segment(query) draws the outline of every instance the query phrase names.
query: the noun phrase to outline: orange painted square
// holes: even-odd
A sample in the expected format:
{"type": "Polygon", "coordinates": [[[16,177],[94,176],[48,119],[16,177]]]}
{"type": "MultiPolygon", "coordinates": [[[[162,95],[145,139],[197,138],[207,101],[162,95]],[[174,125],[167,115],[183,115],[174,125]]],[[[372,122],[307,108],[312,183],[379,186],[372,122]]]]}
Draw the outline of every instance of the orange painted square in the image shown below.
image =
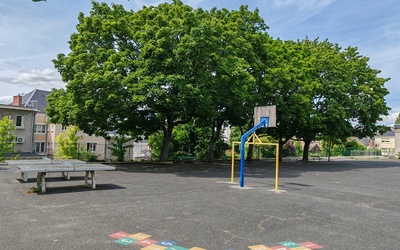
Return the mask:
{"type": "Polygon", "coordinates": [[[270,248],[273,250],[289,250],[291,249],[284,246],[275,246],[270,248]]]}
{"type": "Polygon", "coordinates": [[[143,240],[151,237],[151,235],[149,235],[142,233],[138,233],[129,235],[128,237],[133,238],[137,240],[143,240]]]}
{"type": "Polygon", "coordinates": [[[140,249],[142,250],[163,250],[167,248],[162,246],[152,244],[152,245],[147,246],[143,248],[140,249]]]}
{"type": "Polygon", "coordinates": [[[145,239],[135,242],[135,244],[144,246],[148,246],[156,243],[157,242],[156,240],[148,239],[145,239]]]}
{"type": "Polygon", "coordinates": [[[253,246],[249,246],[250,249],[255,250],[272,250],[272,249],[264,245],[255,245],[253,246]]]}

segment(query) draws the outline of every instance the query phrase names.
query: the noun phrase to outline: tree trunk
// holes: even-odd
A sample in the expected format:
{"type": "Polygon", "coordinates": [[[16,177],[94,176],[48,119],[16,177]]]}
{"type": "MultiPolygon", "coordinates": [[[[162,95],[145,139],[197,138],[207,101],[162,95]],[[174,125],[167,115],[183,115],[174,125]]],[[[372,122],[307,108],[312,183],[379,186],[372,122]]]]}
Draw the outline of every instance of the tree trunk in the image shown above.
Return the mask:
{"type": "Polygon", "coordinates": [[[210,162],[212,162],[214,159],[214,152],[215,138],[216,130],[215,132],[216,123],[214,119],[212,122],[210,133],[209,145],[208,152],[207,160],[210,162]]]}
{"type": "Polygon", "coordinates": [[[327,149],[328,157],[328,161],[330,161],[331,153],[331,149],[332,143],[330,142],[328,142],[328,151],[327,149]]]}
{"type": "Polygon", "coordinates": [[[278,157],[280,163],[281,162],[283,161],[283,146],[286,142],[282,140],[282,137],[280,137],[278,143],[279,153],[278,157]]]}
{"type": "Polygon", "coordinates": [[[214,151],[215,141],[212,137],[209,142],[208,160],[210,162],[212,162],[214,159],[214,151]]]}
{"type": "Polygon", "coordinates": [[[224,122],[222,121],[213,121],[213,126],[212,124],[210,139],[209,144],[208,157],[208,161],[210,162],[214,161],[214,154],[215,146],[215,142],[220,139],[220,136],[222,128],[224,122]]]}
{"type": "Polygon", "coordinates": [[[306,161],[310,160],[309,159],[308,156],[309,151],[309,147],[312,141],[313,140],[305,139],[304,141],[305,145],[304,143],[303,154],[303,159],[301,160],[306,161]]]}
{"type": "Polygon", "coordinates": [[[251,162],[253,158],[254,146],[254,144],[249,144],[248,150],[247,153],[246,161],[249,162],[251,162]]]}
{"type": "Polygon", "coordinates": [[[163,129],[164,135],[163,139],[163,143],[160,157],[159,161],[163,162],[167,161],[169,156],[169,147],[172,136],[172,131],[174,126],[172,121],[169,121],[167,118],[167,123],[163,129]]]}

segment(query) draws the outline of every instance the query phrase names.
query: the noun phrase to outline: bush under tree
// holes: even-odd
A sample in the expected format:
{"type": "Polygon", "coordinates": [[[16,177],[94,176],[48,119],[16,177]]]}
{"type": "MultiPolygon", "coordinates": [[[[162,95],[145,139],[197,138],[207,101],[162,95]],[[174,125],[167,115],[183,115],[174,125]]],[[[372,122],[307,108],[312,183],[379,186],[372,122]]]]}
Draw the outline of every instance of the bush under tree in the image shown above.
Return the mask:
{"type": "Polygon", "coordinates": [[[0,162],[4,161],[6,157],[5,158],[6,153],[12,153],[15,142],[15,136],[11,132],[15,130],[15,126],[13,125],[13,121],[8,118],[8,116],[4,116],[0,121],[0,162]]]}

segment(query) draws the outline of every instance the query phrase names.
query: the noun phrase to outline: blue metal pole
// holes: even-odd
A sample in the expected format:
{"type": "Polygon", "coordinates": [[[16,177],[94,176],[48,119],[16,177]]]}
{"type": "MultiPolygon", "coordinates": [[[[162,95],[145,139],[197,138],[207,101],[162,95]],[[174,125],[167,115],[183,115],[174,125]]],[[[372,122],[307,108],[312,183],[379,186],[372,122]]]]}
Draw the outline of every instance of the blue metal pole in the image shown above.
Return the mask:
{"type": "Polygon", "coordinates": [[[269,125],[268,124],[268,118],[264,118],[261,122],[241,136],[240,158],[240,187],[244,187],[244,164],[245,148],[245,144],[248,137],[256,130],[263,126],[269,125]]]}

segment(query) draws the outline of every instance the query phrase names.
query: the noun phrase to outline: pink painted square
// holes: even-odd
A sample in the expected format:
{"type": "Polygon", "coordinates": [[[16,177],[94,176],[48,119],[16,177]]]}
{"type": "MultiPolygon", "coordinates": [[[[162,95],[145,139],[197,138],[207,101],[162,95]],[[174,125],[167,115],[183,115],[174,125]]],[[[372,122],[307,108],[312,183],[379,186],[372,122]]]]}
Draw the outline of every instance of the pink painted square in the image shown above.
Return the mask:
{"type": "Polygon", "coordinates": [[[304,243],[299,243],[300,245],[306,247],[310,249],[319,249],[323,248],[323,247],[312,242],[302,242],[304,243]]]}
{"type": "Polygon", "coordinates": [[[117,239],[121,239],[126,237],[132,234],[124,232],[118,232],[116,233],[111,234],[108,236],[110,236],[117,239]]]}

